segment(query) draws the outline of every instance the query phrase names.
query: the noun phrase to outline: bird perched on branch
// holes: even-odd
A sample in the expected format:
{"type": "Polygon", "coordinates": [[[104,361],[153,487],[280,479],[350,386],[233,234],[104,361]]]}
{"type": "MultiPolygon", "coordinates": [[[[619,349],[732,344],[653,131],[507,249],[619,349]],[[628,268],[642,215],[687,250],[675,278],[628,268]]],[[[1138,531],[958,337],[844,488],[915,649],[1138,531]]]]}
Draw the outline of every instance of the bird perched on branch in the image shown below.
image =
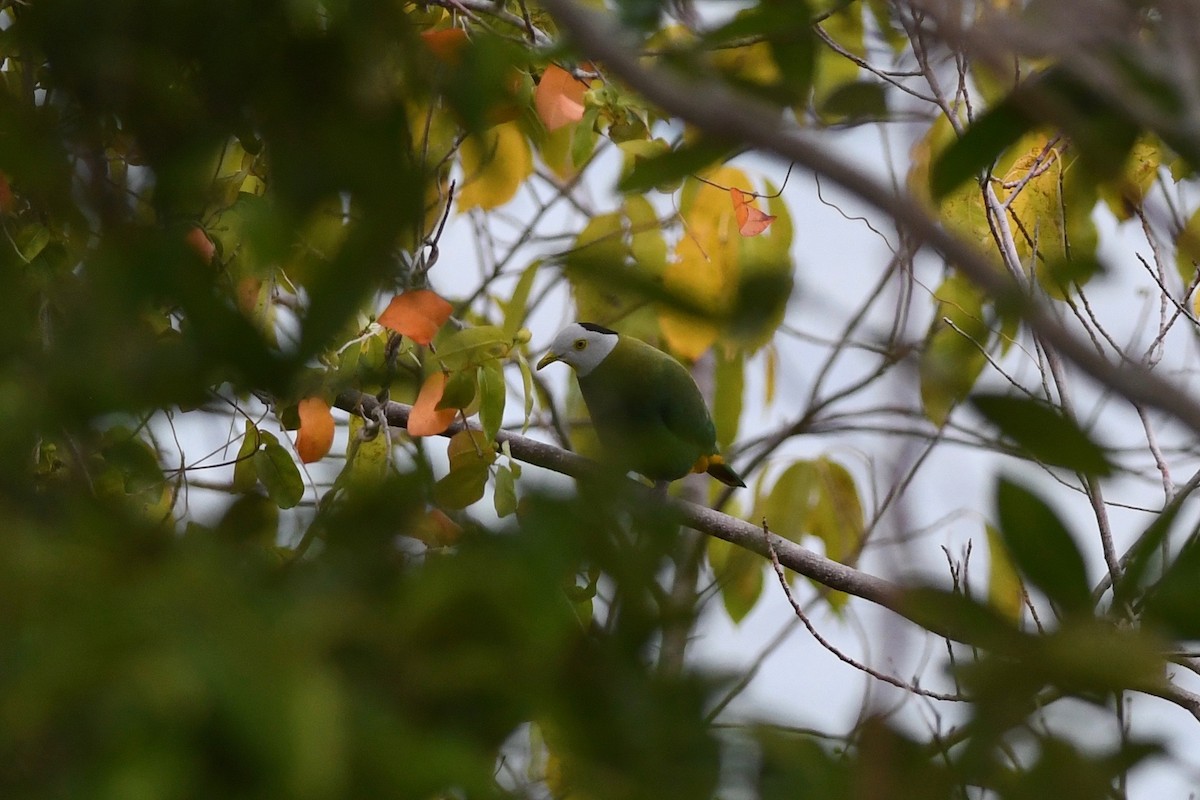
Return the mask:
{"type": "Polygon", "coordinates": [[[599,439],[613,463],[657,481],[672,481],[693,472],[706,472],[728,486],[745,487],[743,480],[725,463],[717,448],[714,424],[699,389],[688,370],[674,358],[644,342],[592,323],[571,323],[556,336],[548,352],[537,364],[538,371],[557,360],[574,368],[583,397],[599,439]]]}

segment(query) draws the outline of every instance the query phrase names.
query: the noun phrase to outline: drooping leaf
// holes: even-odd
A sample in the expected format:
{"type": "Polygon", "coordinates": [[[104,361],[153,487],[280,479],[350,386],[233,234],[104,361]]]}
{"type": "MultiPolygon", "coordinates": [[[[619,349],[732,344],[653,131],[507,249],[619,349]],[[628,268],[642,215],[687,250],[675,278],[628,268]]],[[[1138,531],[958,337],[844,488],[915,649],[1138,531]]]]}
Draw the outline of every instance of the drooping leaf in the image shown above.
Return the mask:
{"type": "Polygon", "coordinates": [[[511,470],[505,467],[500,467],[496,469],[493,491],[493,500],[496,513],[501,519],[517,512],[517,497],[515,487],[515,475],[511,470]]]}
{"type": "Polygon", "coordinates": [[[252,422],[247,419],[244,424],[244,430],[241,444],[236,457],[233,472],[233,490],[240,493],[246,493],[254,489],[258,479],[253,457],[261,443],[259,432],[252,422]]]}
{"type": "Polygon", "coordinates": [[[259,431],[263,447],[254,453],[253,460],[258,479],[266,489],[269,497],[282,509],[292,508],[300,502],[304,493],[304,485],[303,480],[290,452],[282,446],[276,437],[264,431],[259,431]]]}
{"type": "Polygon", "coordinates": [[[329,404],[320,396],[304,398],[298,402],[298,413],[300,421],[299,433],[296,440],[296,448],[302,463],[311,463],[321,459],[327,454],[333,442],[335,426],[329,404]]]}
{"type": "Polygon", "coordinates": [[[1029,490],[1003,477],[998,483],[996,500],[999,528],[1006,547],[1017,567],[1030,581],[1068,614],[1088,615],[1092,609],[1091,591],[1084,560],[1066,526],[1046,502],[1029,490]]]}
{"type": "Polygon", "coordinates": [[[507,389],[502,369],[499,362],[492,360],[481,365],[478,371],[478,381],[480,396],[480,405],[479,416],[485,437],[490,441],[494,441],[502,425],[507,395],[507,389]]]}
{"type": "Polygon", "coordinates": [[[434,292],[426,289],[421,289],[407,292],[394,296],[387,307],[376,320],[383,326],[409,337],[419,344],[428,345],[442,326],[449,318],[453,310],[453,306],[434,292]]]}
{"type": "Polygon", "coordinates": [[[1104,449],[1096,444],[1075,422],[1047,403],[1024,397],[980,394],[972,396],[971,403],[975,408],[1032,457],[1044,463],[1069,469],[1085,474],[1102,476],[1111,474],[1112,468],[1104,449]]]}
{"type": "Polygon", "coordinates": [[[416,437],[437,435],[446,430],[453,423],[458,409],[438,409],[437,405],[441,400],[447,381],[446,374],[439,370],[435,370],[424,381],[409,416],[407,428],[409,434],[416,437]]]}
{"type": "Polygon", "coordinates": [[[757,236],[765,231],[776,218],[762,211],[753,204],[753,196],[744,193],[736,187],[730,187],[730,192],[739,232],[742,236],[757,236]]]}

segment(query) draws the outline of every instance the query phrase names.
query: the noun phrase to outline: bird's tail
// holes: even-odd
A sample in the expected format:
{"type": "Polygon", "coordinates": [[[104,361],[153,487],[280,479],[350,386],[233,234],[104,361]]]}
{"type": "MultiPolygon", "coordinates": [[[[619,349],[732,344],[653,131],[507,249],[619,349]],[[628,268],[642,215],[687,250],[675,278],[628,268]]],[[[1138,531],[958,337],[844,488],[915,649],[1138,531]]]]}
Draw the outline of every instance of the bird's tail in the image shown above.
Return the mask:
{"type": "Polygon", "coordinates": [[[728,486],[745,488],[745,484],[741,477],[730,467],[726,464],[720,454],[714,454],[707,457],[707,463],[704,471],[721,482],[728,486]]]}

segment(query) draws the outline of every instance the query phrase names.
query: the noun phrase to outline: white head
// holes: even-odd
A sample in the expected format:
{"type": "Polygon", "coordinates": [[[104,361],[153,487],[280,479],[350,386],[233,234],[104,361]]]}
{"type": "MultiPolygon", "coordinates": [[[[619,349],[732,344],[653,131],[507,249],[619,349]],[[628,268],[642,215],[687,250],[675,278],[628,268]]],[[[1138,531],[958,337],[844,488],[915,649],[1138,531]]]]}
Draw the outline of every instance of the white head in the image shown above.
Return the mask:
{"type": "Polygon", "coordinates": [[[583,377],[593,371],[612,351],[616,347],[618,340],[617,333],[601,326],[590,323],[572,323],[557,334],[545,356],[537,364],[538,370],[555,361],[562,361],[575,369],[578,376],[583,377]]]}

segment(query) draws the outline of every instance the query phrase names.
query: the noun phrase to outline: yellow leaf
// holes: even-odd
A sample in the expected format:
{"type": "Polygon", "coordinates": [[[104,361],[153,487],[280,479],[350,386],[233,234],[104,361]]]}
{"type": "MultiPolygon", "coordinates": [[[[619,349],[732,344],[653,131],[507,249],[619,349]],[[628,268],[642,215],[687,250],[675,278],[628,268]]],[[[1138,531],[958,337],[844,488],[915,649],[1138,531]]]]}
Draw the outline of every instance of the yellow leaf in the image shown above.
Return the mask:
{"type": "Polygon", "coordinates": [[[1044,135],[1038,135],[1033,140],[1030,147],[1018,157],[1001,181],[1002,192],[998,192],[999,198],[1007,203],[1018,255],[1026,265],[1052,260],[1062,260],[1067,256],[1061,195],[1062,167],[1061,157],[1057,149],[1047,147],[1048,141],[1044,135]],[[1040,257],[1031,259],[1035,249],[1040,257]]]}
{"type": "Polygon", "coordinates": [[[990,334],[984,315],[981,295],[975,287],[960,275],[952,275],[936,291],[935,298],[938,302],[934,314],[934,319],[919,362],[920,392],[925,415],[936,425],[943,425],[954,406],[963,399],[974,385],[986,362],[981,348],[986,347],[990,334]]]}
{"type": "Polygon", "coordinates": [[[508,122],[493,127],[478,136],[468,138],[462,145],[460,157],[465,181],[458,198],[458,207],[460,212],[475,208],[489,210],[505,204],[514,197],[519,187],[533,171],[531,149],[516,122],[508,122]]]}
{"type": "Polygon", "coordinates": [[[989,558],[988,601],[990,605],[1006,617],[1013,620],[1020,620],[1023,600],[1022,584],[1011,558],[998,531],[988,524],[986,530],[989,558]]]}
{"type": "Polygon", "coordinates": [[[386,477],[389,471],[391,454],[389,438],[385,431],[379,430],[373,438],[369,439],[364,438],[362,432],[366,426],[362,417],[356,414],[351,414],[349,422],[349,435],[347,440],[346,465],[343,470],[343,474],[350,483],[366,487],[377,487],[386,477]]]}
{"type": "Polygon", "coordinates": [[[765,40],[756,43],[735,47],[723,48],[713,51],[711,58],[714,65],[725,74],[742,82],[750,83],[765,87],[772,87],[779,83],[782,76],[771,52],[771,47],[765,40]]]}
{"type": "Polygon", "coordinates": [[[736,215],[729,201],[728,187],[750,184],[743,171],[728,167],[720,167],[703,176],[709,183],[693,180],[685,181],[680,207],[684,222],[684,233],[676,247],[674,260],[663,273],[664,287],[709,313],[704,318],[665,306],[659,310],[659,323],[667,346],[680,357],[690,360],[698,359],[717,339],[721,330],[716,320],[727,315],[731,308],[740,273],[739,244],[736,215]]]}
{"type": "Polygon", "coordinates": [[[1143,136],[1135,144],[1128,155],[1120,174],[1113,183],[1102,188],[1101,195],[1116,217],[1121,220],[1131,219],[1133,210],[1140,207],[1146,194],[1157,179],[1162,160],[1162,152],[1158,140],[1149,136],[1143,136]]]}
{"type": "MultiPolygon", "coordinates": [[[[700,307],[711,310],[713,316],[721,315],[727,303],[731,287],[726,268],[708,257],[694,236],[685,235],[676,247],[676,260],[668,265],[663,276],[665,288],[700,307]]],[[[698,358],[718,339],[719,327],[711,318],[698,317],[668,307],[659,312],[659,323],[665,341],[670,350],[682,358],[692,361],[698,358]]]]}
{"type": "Polygon", "coordinates": [[[298,405],[298,412],[300,427],[296,442],[296,448],[302,463],[311,463],[319,460],[327,454],[333,441],[335,425],[329,406],[322,397],[309,397],[301,400],[298,405]]]}
{"type": "Polygon", "coordinates": [[[929,177],[931,164],[957,137],[947,117],[939,115],[924,136],[913,145],[910,155],[910,168],[907,179],[909,191],[936,212],[946,227],[968,241],[983,245],[989,250],[992,242],[992,236],[980,188],[974,181],[968,181],[935,204],[931,198],[929,177]]]}

